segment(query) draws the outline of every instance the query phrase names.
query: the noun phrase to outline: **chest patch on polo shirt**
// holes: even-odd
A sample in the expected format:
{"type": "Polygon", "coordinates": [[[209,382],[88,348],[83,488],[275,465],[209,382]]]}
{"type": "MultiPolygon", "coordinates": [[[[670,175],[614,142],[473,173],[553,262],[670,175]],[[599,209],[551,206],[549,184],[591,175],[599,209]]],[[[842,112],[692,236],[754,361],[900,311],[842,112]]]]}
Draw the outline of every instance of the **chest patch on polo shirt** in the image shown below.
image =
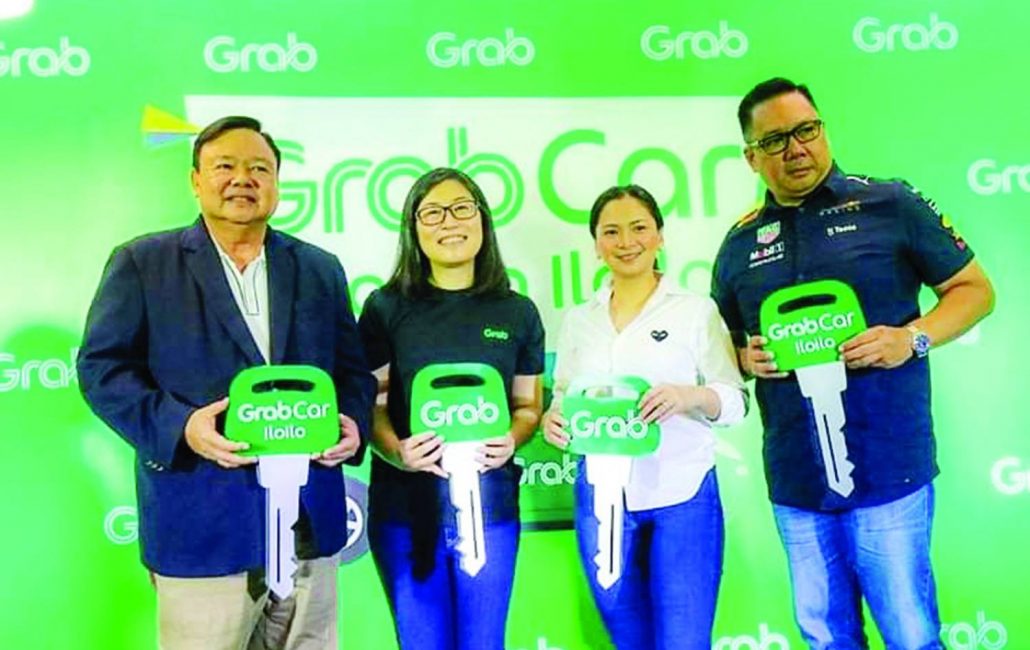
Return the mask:
{"type": "Polygon", "coordinates": [[[848,213],[853,213],[861,211],[862,207],[862,202],[852,199],[841,204],[827,208],[822,209],[818,212],[819,216],[830,216],[848,213]]]}
{"type": "Polygon", "coordinates": [[[481,333],[484,340],[491,341],[505,342],[510,339],[510,335],[507,330],[500,326],[486,326],[481,333]]]}
{"type": "Polygon", "coordinates": [[[748,268],[751,269],[767,264],[783,260],[785,256],[785,243],[782,241],[778,241],[767,246],[760,247],[750,251],[748,268]]]}
{"type": "Polygon", "coordinates": [[[775,241],[779,236],[781,229],[781,224],[779,220],[760,227],[756,232],[756,239],[759,244],[769,244],[775,241]]]}
{"type": "Polygon", "coordinates": [[[664,330],[652,330],[650,333],[651,337],[657,342],[661,342],[668,338],[668,331],[663,329],[664,330]]]}
{"type": "Polygon", "coordinates": [[[832,237],[845,234],[857,232],[859,227],[854,223],[847,224],[826,226],[826,233],[827,237],[832,237]]]}

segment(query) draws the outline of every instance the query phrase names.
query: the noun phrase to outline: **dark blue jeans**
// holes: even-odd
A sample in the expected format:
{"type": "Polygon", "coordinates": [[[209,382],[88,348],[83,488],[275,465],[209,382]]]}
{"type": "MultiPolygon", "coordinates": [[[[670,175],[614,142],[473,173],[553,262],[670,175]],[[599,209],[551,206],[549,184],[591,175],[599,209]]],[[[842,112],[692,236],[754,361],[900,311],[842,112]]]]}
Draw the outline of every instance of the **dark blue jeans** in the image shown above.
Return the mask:
{"type": "Polygon", "coordinates": [[[697,494],[687,502],[657,509],[623,513],[623,575],[607,591],[597,583],[594,557],[597,552],[598,523],[593,514],[593,489],[582,477],[576,481],[576,528],[580,555],[594,599],[612,641],[618,650],[710,650],[715,608],[722,569],[724,542],[724,521],[714,468],[706,476],[697,494]]]}
{"type": "Polygon", "coordinates": [[[865,597],[888,650],[936,650],[943,647],[939,640],[940,624],[929,552],[934,503],[933,486],[927,485],[911,494],[886,504],[837,513],[821,513],[773,504],[776,522],[788,556],[794,595],[795,618],[805,640],[813,650],[863,650],[869,646],[863,631],[861,597],[865,597]]]}
{"type": "Polygon", "coordinates": [[[511,596],[520,527],[518,520],[484,524],[486,564],[475,577],[470,577],[460,569],[456,548],[458,537],[454,523],[443,523],[436,532],[406,523],[369,521],[369,544],[393,614],[400,650],[503,650],[506,622],[511,596]]]}

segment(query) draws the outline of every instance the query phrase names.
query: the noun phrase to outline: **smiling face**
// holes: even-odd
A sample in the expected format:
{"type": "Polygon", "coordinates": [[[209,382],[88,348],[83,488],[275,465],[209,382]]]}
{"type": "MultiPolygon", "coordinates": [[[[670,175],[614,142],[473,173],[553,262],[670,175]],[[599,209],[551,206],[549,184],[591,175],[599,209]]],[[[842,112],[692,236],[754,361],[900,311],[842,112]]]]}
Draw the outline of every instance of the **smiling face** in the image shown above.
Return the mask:
{"type": "Polygon", "coordinates": [[[240,128],[231,130],[204,144],[199,153],[199,169],[192,171],[191,181],[202,214],[207,221],[223,222],[244,226],[266,223],[278,204],[277,172],[274,152],[262,136],[253,130],[240,128]]]}
{"type": "MultiPolygon", "coordinates": [[[[796,205],[825,179],[831,169],[832,159],[824,130],[815,139],[804,144],[795,137],[788,137],[786,149],[779,153],[767,154],[756,146],[748,146],[745,150],[745,155],[752,169],[760,174],[776,201],[783,205],[796,205]]],[[[752,111],[752,120],[748,139],[752,142],[759,141],[772,135],[790,132],[801,124],[820,119],[817,111],[800,92],[790,92],[775,96],[756,105],[752,111]]]]}
{"type": "Polygon", "coordinates": [[[454,209],[463,217],[469,202],[475,202],[473,195],[461,182],[453,179],[446,179],[433,187],[416,207],[416,229],[419,247],[433,267],[457,267],[474,263],[483,242],[482,216],[478,208],[468,219],[460,219],[455,216],[454,209]],[[419,215],[432,215],[442,208],[447,208],[443,213],[443,220],[438,223],[432,223],[435,219],[431,216],[425,220],[432,224],[427,226],[419,215]]]}
{"type": "Polygon", "coordinates": [[[608,202],[601,210],[595,231],[596,245],[597,252],[609,268],[614,276],[627,278],[653,272],[656,256],[664,241],[655,218],[641,201],[631,196],[626,195],[608,202]]]}

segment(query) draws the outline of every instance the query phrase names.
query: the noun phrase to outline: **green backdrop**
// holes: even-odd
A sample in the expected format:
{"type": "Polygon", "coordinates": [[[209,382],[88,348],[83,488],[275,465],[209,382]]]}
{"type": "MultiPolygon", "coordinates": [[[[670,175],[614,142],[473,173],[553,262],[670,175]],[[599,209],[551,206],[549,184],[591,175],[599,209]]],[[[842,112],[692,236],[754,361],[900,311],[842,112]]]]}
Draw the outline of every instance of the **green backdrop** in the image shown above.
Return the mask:
{"type": "MultiPolygon", "coordinates": [[[[707,292],[711,259],[724,233],[757,197],[760,187],[742,159],[734,112],[740,96],[761,79],[780,74],[811,84],[840,164],[850,172],[904,177],[937,200],[978,254],[999,293],[997,312],[958,342],[933,353],[934,403],[941,466],[934,547],[945,642],[953,649],[1030,648],[1025,540],[1030,532],[1030,446],[1017,410],[1026,388],[1017,322],[1028,315],[1030,167],[1025,35],[1030,9],[1009,0],[834,3],[545,1],[523,0],[507,3],[394,1],[264,2],[0,0],[0,457],[3,570],[0,600],[0,647],[140,649],[155,644],[154,594],[138,558],[131,449],[90,414],[79,395],[73,364],[86,310],[111,247],[141,233],[187,224],[197,214],[188,184],[189,132],[224,113],[254,114],[283,145],[282,194],[275,224],[338,254],[349,272],[356,309],[392,267],[400,203],[414,176],[433,165],[458,165],[480,180],[497,214],[501,245],[517,287],[535,299],[553,336],[565,309],[584,300],[601,276],[583,220],[593,197],[610,184],[634,180],[652,189],[666,210],[667,270],[687,287],[707,292]]],[[[727,521],[727,549],[714,646],[721,650],[777,650],[803,647],[792,623],[787,572],[766,499],[756,412],[744,424],[720,433],[718,466],[727,521]]],[[[586,590],[567,522],[571,460],[535,442],[522,452],[525,520],[507,641],[512,650],[567,650],[608,647],[586,590]]],[[[351,474],[353,544],[340,571],[342,647],[393,649],[388,612],[362,537],[365,467],[351,474]]]]}

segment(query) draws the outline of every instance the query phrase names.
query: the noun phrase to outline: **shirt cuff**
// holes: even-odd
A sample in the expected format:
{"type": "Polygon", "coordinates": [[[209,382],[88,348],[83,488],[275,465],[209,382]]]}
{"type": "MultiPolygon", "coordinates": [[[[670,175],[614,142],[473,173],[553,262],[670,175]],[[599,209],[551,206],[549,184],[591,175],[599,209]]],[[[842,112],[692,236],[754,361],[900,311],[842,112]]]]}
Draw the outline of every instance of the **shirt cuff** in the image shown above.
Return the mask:
{"type": "Polygon", "coordinates": [[[704,386],[714,391],[720,400],[721,408],[718,417],[710,420],[712,424],[719,426],[726,426],[736,424],[742,421],[747,412],[747,393],[745,389],[726,384],[713,382],[704,386]]]}

